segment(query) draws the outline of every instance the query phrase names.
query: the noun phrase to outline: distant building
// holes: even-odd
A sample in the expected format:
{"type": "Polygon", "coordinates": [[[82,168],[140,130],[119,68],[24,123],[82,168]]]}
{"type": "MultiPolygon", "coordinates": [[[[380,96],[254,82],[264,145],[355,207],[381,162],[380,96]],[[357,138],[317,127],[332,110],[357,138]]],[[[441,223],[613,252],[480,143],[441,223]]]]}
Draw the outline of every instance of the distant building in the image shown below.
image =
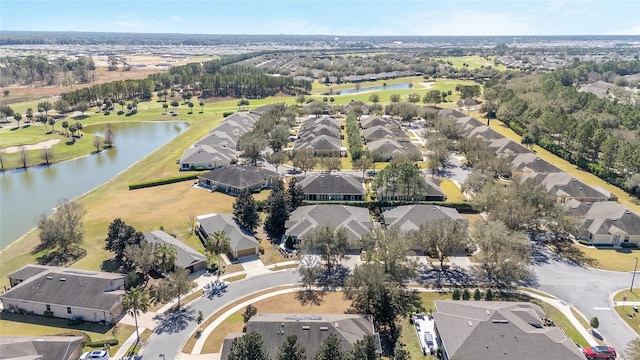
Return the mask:
{"type": "MultiPolygon", "coordinates": [[[[348,314],[330,314],[308,315],[260,313],[251,318],[247,323],[246,332],[255,332],[261,335],[267,353],[271,359],[275,359],[282,344],[287,337],[293,335],[297,336],[297,343],[305,349],[305,354],[309,360],[314,357],[320,350],[323,342],[331,334],[335,335],[340,342],[342,351],[352,351],[356,342],[369,335],[375,336],[377,352],[382,353],[379,335],[374,329],[373,320],[370,315],[348,314]]],[[[231,333],[224,340],[220,359],[224,360],[228,359],[231,346],[234,339],[243,335],[231,333]]]]}
{"type": "Polygon", "coordinates": [[[124,292],[124,285],[125,275],[120,274],[35,265],[27,265],[8,276],[12,288],[0,295],[5,311],[13,312],[18,311],[32,312],[38,315],[48,314],[54,317],[71,319],[79,317],[86,321],[95,322],[103,321],[111,323],[115,322],[119,319],[123,312],[122,300],[124,292]]]}
{"type": "Polygon", "coordinates": [[[555,173],[548,173],[544,174],[532,173],[521,176],[520,181],[538,181],[544,186],[548,193],[556,198],[559,202],[563,203],[571,199],[585,202],[614,201],[618,199],[611,193],[603,189],[597,189],[590,186],[564,172],[559,172],[555,173]]]}

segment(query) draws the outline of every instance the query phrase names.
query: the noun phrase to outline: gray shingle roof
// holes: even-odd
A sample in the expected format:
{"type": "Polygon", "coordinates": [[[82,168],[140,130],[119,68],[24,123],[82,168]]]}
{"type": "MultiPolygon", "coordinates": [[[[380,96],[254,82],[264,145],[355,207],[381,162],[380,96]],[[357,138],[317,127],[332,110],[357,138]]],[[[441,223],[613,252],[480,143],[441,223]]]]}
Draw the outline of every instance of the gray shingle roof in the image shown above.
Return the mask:
{"type": "Polygon", "coordinates": [[[311,149],[316,150],[335,151],[339,151],[341,148],[341,139],[325,135],[319,135],[321,136],[314,137],[310,139],[299,139],[295,141],[294,145],[294,149],[299,150],[304,150],[311,149]]]}
{"type": "MultiPolygon", "coordinates": [[[[51,269],[53,267],[43,265],[31,264],[30,265],[26,265],[12,273],[8,275],[8,278],[13,279],[17,279],[22,281],[27,279],[38,274],[51,269]]],[[[59,267],[58,269],[62,271],[66,268],[59,267]]]]}
{"type": "Polygon", "coordinates": [[[409,137],[406,132],[401,129],[390,126],[381,126],[376,126],[370,127],[363,130],[363,137],[367,140],[373,139],[390,138],[394,139],[397,138],[407,138],[409,137]]]}
{"type": "Polygon", "coordinates": [[[82,351],[82,343],[84,340],[84,336],[4,336],[0,338],[0,359],[27,360],[77,360],[82,351]]]}
{"type": "Polygon", "coordinates": [[[111,291],[107,291],[120,284],[122,284],[126,275],[111,273],[77,270],[65,268],[50,267],[48,270],[40,272],[18,284],[0,296],[0,298],[23,300],[40,303],[109,311],[119,302],[124,291],[115,289],[111,291]]]}
{"type": "Polygon", "coordinates": [[[373,224],[369,215],[369,211],[365,208],[343,205],[312,205],[310,206],[302,206],[293,211],[285,225],[287,229],[284,235],[301,238],[312,233],[317,226],[328,226],[334,229],[344,227],[350,240],[359,240],[364,234],[373,230],[373,224]]]}
{"type": "Polygon", "coordinates": [[[235,164],[217,168],[209,172],[199,176],[199,178],[207,179],[215,182],[236,188],[241,189],[247,188],[261,184],[266,180],[270,178],[276,178],[280,176],[276,173],[269,170],[247,165],[239,165],[235,164]]]}
{"type": "Polygon", "coordinates": [[[466,220],[462,218],[455,208],[450,208],[434,205],[403,205],[384,211],[383,216],[385,220],[385,224],[389,227],[397,227],[404,231],[418,230],[420,225],[434,222],[443,219],[448,219],[460,221],[466,224],[466,220]]]}
{"type": "Polygon", "coordinates": [[[450,359],[480,360],[493,359],[513,359],[532,360],[544,359],[583,360],[584,357],[578,347],[557,327],[546,327],[542,326],[543,313],[539,306],[531,303],[436,300],[435,305],[437,310],[434,314],[437,330],[450,359]]]}
{"type": "Polygon", "coordinates": [[[396,127],[400,127],[400,123],[393,119],[377,116],[373,116],[375,117],[362,118],[360,121],[361,125],[363,129],[369,128],[375,126],[385,126],[390,125],[396,127]]]}
{"type": "Polygon", "coordinates": [[[492,140],[488,145],[489,148],[494,149],[495,152],[499,154],[518,154],[531,153],[531,151],[525,147],[507,138],[503,137],[501,138],[492,140]]]}
{"type": "Polygon", "coordinates": [[[235,148],[215,147],[204,145],[197,145],[186,150],[185,151],[180,161],[180,164],[196,164],[209,163],[213,164],[217,162],[220,164],[230,164],[232,160],[236,158],[236,153],[235,148]]]}
{"type": "Polygon", "coordinates": [[[364,195],[365,191],[363,186],[362,179],[353,176],[348,174],[332,174],[320,173],[318,174],[311,174],[300,178],[299,184],[305,194],[345,194],[364,195]]]}
{"type": "MultiPolygon", "coordinates": [[[[296,335],[299,344],[303,347],[308,358],[315,356],[320,349],[323,341],[332,333],[341,341],[341,347],[343,351],[352,351],[354,343],[368,335],[378,336],[374,331],[372,320],[370,316],[355,314],[327,314],[311,315],[277,314],[266,313],[253,316],[247,323],[247,332],[256,332],[261,335],[267,352],[272,359],[276,358],[279,348],[287,337],[291,335],[296,335]]],[[[242,334],[233,334],[225,340],[220,359],[228,359],[230,340],[242,334]]]]}
{"type": "Polygon", "coordinates": [[[145,232],[144,235],[146,241],[153,244],[164,244],[173,247],[176,251],[176,258],[175,265],[182,268],[186,268],[201,262],[206,262],[208,258],[162,230],[155,230],[157,231],[145,232]]]}
{"type": "Polygon", "coordinates": [[[515,172],[528,172],[543,173],[560,172],[561,170],[550,163],[539,158],[535,153],[529,152],[528,153],[516,154],[510,156],[506,159],[511,163],[512,169],[515,172]]]}
{"type": "Polygon", "coordinates": [[[587,229],[591,234],[632,235],[640,235],[640,216],[616,202],[610,201],[603,202],[594,202],[584,216],[586,220],[581,227],[587,229]]]}
{"type": "Polygon", "coordinates": [[[373,151],[377,149],[384,158],[390,158],[397,155],[409,153],[414,152],[419,150],[413,143],[409,142],[399,142],[393,139],[383,138],[385,139],[380,139],[369,142],[366,145],[368,150],[373,151]]]}
{"type": "Polygon", "coordinates": [[[301,129],[298,133],[298,138],[303,139],[307,139],[318,136],[323,135],[334,137],[340,139],[340,128],[333,127],[326,125],[321,125],[317,127],[312,127],[301,129]]]}
{"type": "Polygon", "coordinates": [[[535,181],[540,181],[542,185],[546,188],[549,194],[557,197],[564,196],[580,199],[583,198],[610,199],[610,194],[605,194],[574,178],[569,174],[562,172],[555,172],[557,173],[538,174],[534,173],[526,174],[521,177],[522,182],[532,179],[535,181]]]}
{"type": "Polygon", "coordinates": [[[216,232],[223,231],[229,238],[230,246],[233,251],[240,251],[248,249],[254,249],[260,246],[259,244],[253,235],[241,229],[230,214],[221,214],[219,215],[213,214],[198,216],[198,222],[200,227],[206,234],[211,235],[216,232]]]}

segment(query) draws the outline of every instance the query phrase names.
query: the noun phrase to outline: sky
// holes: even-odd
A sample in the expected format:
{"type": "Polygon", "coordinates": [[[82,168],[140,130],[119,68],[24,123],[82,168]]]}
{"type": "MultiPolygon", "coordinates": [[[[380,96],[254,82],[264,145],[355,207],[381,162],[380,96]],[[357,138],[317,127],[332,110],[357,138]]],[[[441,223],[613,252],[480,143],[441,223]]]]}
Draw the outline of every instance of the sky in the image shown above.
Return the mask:
{"type": "Polygon", "coordinates": [[[269,34],[336,35],[458,36],[471,35],[640,35],[640,0],[417,0],[252,0],[133,0],[127,1],[107,0],[0,0],[0,37],[3,30],[114,32],[209,34],[269,34]]]}

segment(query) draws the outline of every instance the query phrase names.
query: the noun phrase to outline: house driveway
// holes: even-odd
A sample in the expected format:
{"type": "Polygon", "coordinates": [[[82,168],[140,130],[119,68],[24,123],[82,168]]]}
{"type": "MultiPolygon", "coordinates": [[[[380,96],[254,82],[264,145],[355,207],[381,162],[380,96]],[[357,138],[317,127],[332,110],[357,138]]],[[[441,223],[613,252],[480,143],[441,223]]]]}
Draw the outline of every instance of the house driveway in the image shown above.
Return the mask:
{"type": "Polygon", "coordinates": [[[256,254],[251,256],[247,256],[241,258],[240,262],[248,277],[269,273],[271,272],[262,262],[256,254]]]}

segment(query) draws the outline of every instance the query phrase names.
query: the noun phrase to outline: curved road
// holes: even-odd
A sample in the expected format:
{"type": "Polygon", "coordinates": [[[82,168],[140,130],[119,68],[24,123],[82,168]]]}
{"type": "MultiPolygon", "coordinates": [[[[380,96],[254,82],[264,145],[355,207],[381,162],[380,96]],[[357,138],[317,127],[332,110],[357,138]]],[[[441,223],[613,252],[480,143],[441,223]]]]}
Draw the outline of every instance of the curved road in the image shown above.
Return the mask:
{"type": "MultiPolygon", "coordinates": [[[[599,331],[605,337],[607,342],[616,348],[619,352],[625,349],[628,342],[639,336],[617,315],[610,300],[611,296],[620,290],[629,289],[634,274],[630,273],[609,271],[580,266],[566,260],[559,258],[549,250],[539,248],[534,255],[535,264],[533,268],[537,277],[538,284],[537,288],[555,296],[571,306],[577,309],[589,319],[596,316],[600,322],[599,331]]],[[[632,311],[631,307],[627,308],[632,311]]]]}
{"type": "Polygon", "coordinates": [[[150,337],[139,355],[148,360],[163,359],[160,354],[164,354],[164,359],[177,359],[183,346],[191,335],[199,326],[196,321],[198,311],[202,311],[206,318],[220,309],[243,297],[247,296],[255,292],[274,287],[298,283],[298,273],[292,270],[285,270],[254,276],[228,284],[226,291],[219,297],[214,297],[210,299],[205,296],[191,302],[184,308],[180,315],[167,318],[156,328],[156,332],[150,337]]]}

